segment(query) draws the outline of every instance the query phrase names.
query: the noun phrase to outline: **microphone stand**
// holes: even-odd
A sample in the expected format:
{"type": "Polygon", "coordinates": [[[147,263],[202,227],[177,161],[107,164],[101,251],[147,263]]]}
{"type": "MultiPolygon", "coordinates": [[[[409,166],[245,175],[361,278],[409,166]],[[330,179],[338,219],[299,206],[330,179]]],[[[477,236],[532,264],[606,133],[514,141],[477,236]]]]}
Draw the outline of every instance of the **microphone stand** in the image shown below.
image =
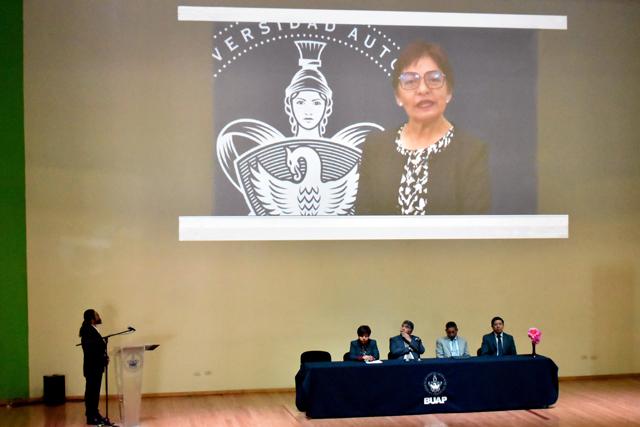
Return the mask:
{"type": "MultiPolygon", "coordinates": [[[[108,371],[108,361],[105,366],[105,391],[106,395],[105,404],[105,418],[106,424],[102,425],[117,427],[117,425],[112,423],[109,419],[108,404],[109,406],[108,371]]],[[[105,353],[108,358],[108,342],[110,337],[131,333],[137,331],[130,326],[125,330],[107,335],[102,338],[105,344],[105,353]]],[[[75,346],[81,346],[81,343],[80,343],[75,346]]]]}

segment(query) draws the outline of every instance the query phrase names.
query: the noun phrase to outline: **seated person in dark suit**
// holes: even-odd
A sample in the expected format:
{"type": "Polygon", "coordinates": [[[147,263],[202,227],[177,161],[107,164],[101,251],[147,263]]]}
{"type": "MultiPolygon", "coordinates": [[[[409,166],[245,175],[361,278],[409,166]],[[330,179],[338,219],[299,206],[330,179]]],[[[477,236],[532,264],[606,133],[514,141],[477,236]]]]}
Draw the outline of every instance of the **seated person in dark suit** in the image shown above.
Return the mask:
{"type": "Polygon", "coordinates": [[[351,341],[350,347],[349,358],[350,360],[359,361],[372,361],[380,358],[376,340],[370,339],[371,331],[370,327],[366,325],[363,325],[358,327],[357,331],[358,339],[351,341]]]}
{"type": "Polygon", "coordinates": [[[483,336],[482,344],[479,355],[503,356],[508,355],[515,355],[517,354],[514,340],[512,336],[503,332],[504,322],[502,318],[496,315],[491,322],[493,332],[483,336]]]}
{"type": "Polygon", "coordinates": [[[405,360],[416,360],[420,359],[420,355],[425,352],[425,348],[420,338],[412,335],[414,324],[409,320],[405,320],[402,324],[400,330],[400,335],[390,338],[390,359],[397,359],[401,358],[405,360]]]}

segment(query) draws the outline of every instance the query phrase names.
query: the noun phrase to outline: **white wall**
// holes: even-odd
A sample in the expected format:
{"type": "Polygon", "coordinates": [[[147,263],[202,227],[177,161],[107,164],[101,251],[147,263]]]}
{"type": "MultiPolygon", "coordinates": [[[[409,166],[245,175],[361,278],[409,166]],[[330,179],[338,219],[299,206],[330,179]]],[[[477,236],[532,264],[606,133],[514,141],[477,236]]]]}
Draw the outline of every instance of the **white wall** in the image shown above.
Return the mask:
{"type": "MultiPolygon", "coordinates": [[[[69,1],[25,2],[25,102],[31,395],[42,395],[42,375],[59,373],[67,375],[67,395],[83,394],[82,351],[75,346],[84,308],[94,307],[104,316],[104,333],[135,325],[137,334],[112,340],[112,346],[137,342],[162,344],[146,361],[144,392],[165,392],[292,387],[300,351],[326,348],[339,360],[359,324],[368,323],[384,354],[402,319],[412,319],[430,354],[447,320],[456,320],[475,350],[493,315],[502,315],[521,352],[528,351],[527,327],[538,326],[545,333],[538,352],[553,357],[564,376],[640,372],[639,292],[640,240],[640,152],[638,142],[640,99],[638,95],[640,4],[622,1],[576,2],[522,1],[508,6],[502,1],[375,2],[379,9],[567,14],[570,30],[539,33],[539,212],[570,214],[570,240],[358,242],[199,243],[177,242],[177,216],[211,213],[211,59],[199,54],[210,47],[211,25],[176,21],[176,1],[69,1]]],[[[306,2],[307,7],[363,7],[360,1],[306,2]]],[[[301,7],[302,3],[292,1],[271,2],[270,6],[301,7]]],[[[234,2],[238,5],[266,5],[262,2],[234,2]]]]}

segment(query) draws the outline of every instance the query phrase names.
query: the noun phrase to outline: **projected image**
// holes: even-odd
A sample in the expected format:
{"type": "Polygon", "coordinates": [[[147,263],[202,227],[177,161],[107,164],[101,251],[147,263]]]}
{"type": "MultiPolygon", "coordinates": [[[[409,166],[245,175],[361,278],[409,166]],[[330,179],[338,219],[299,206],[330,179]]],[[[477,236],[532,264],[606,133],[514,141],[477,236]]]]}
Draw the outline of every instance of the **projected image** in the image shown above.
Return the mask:
{"type": "Polygon", "coordinates": [[[391,27],[321,24],[236,23],[216,25],[212,47],[213,67],[214,140],[213,215],[337,215],[512,214],[536,214],[536,34],[534,30],[391,27]],[[429,124],[435,124],[429,132],[417,133],[429,124]]]}

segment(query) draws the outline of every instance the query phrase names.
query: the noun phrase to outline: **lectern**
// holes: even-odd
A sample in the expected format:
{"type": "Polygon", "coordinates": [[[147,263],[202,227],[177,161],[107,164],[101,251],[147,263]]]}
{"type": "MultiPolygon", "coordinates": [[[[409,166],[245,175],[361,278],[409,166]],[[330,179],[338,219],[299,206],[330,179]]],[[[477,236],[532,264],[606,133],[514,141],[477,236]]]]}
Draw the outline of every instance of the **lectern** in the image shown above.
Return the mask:
{"type": "Polygon", "coordinates": [[[144,355],[145,351],[151,351],[156,349],[159,345],[154,344],[150,345],[145,345],[123,346],[116,349],[116,377],[119,394],[120,414],[122,427],[138,427],[140,423],[141,390],[142,388],[142,375],[144,364],[144,355]]]}

